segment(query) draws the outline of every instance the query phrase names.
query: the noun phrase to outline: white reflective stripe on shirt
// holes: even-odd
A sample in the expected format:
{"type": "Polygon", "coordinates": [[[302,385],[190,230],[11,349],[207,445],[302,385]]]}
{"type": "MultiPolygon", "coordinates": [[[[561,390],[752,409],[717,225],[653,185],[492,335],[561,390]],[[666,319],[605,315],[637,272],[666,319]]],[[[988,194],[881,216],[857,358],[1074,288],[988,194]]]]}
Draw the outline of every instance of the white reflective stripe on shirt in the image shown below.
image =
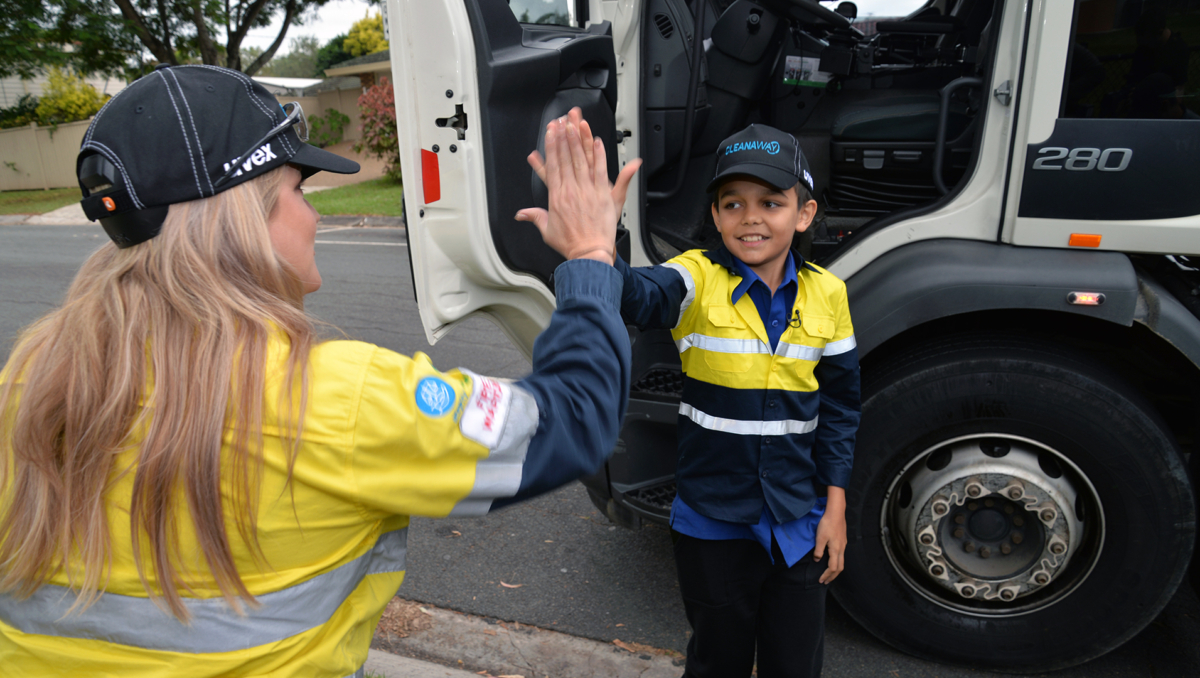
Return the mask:
{"type": "Polygon", "coordinates": [[[823,348],[796,344],[780,341],[775,352],[778,357],[784,357],[815,362],[821,359],[824,350],[823,348]]]}
{"type": "Polygon", "coordinates": [[[675,263],[667,263],[662,266],[674,270],[680,274],[686,287],[686,293],[680,305],[679,317],[675,326],[677,328],[684,314],[694,300],[695,296],[695,286],[694,281],[690,273],[685,266],[675,263]]]}
{"type": "Polygon", "coordinates": [[[291,587],[257,596],[259,607],[244,607],[245,616],[239,616],[221,597],[204,599],[184,598],[182,603],[191,614],[191,622],[186,626],[147,598],[106,593],[82,613],[66,613],[75,602],[77,596],[68,588],[49,584],[41,586],[31,597],[21,600],[7,594],[0,594],[0,621],[24,633],[58,637],[94,640],[153,650],[193,654],[230,652],[278,642],[325,624],[367,575],[405,571],[407,528],[382,534],[372,549],[350,562],[291,587]]]}
{"type": "Polygon", "coordinates": [[[771,354],[769,347],[759,339],[739,339],[714,337],[697,333],[684,336],[675,342],[680,355],[690,348],[698,348],[709,352],[740,354],[771,354]]]}
{"type": "Polygon", "coordinates": [[[830,356],[835,355],[840,355],[856,348],[856,343],[855,336],[853,335],[841,340],[827,343],[824,349],[824,355],[830,356]]]}
{"type": "Polygon", "coordinates": [[[464,436],[488,448],[488,456],[479,460],[476,464],[474,484],[470,493],[456,504],[449,516],[481,516],[489,511],[493,500],[515,496],[520,487],[528,446],[538,427],[539,414],[536,402],[531,394],[507,382],[461,370],[473,382],[472,395],[465,406],[460,422],[460,430],[464,436]]]}
{"type": "Polygon", "coordinates": [[[814,431],[818,423],[817,417],[809,421],[785,419],[761,421],[728,419],[707,414],[686,403],[681,403],[679,413],[703,428],[714,431],[740,435],[767,436],[779,436],[789,434],[802,434],[814,431]]]}

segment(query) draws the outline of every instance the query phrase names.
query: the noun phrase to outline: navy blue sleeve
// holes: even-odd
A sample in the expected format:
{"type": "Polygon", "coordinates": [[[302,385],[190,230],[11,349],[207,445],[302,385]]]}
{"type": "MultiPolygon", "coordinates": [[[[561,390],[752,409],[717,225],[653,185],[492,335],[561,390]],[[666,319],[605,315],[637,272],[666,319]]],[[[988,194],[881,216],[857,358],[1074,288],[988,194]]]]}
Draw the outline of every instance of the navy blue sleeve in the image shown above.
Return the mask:
{"type": "Polygon", "coordinates": [[[534,343],[532,374],[514,385],[532,395],[538,406],[538,425],[524,459],[520,485],[515,497],[495,500],[492,509],[543,493],[598,470],[613,450],[625,412],[630,384],[631,352],[628,333],[619,315],[622,279],[614,267],[592,260],[575,260],[562,263],[554,273],[557,306],[550,323],[534,343]]]}
{"type": "Polygon", "coordinates": [[[861,417],[860,386],[860,373],[856,349],[850,336],[850,349],[831,355],[824,355],[813,370],[819,386],[819,419],[813,450],[813,457],[817,471],[817,482],[824,485],[846,488],[850,480],[856,434],[861,417]]]}
{"type": "Polygon", "coordinates": [[[680,271],[668,266],[658,266],[632,268],[618,256],[615,266],[622,278],[621,315],[624,321],[641,329],[672,329],[678,324],[682,304],[688,292],[688,287],[680,271]]]}

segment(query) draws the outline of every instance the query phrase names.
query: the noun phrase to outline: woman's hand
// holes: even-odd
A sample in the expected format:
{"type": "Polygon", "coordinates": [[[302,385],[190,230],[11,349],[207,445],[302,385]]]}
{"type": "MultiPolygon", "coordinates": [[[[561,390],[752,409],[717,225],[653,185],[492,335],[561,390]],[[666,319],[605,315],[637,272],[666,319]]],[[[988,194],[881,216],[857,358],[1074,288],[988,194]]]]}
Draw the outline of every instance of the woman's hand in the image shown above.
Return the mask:
{"type": "Polygon", "coordinates": [[[844,569],[844,553],[848,542],[845,515],[846,500],[844,488],[829,486],[826,510],[818,525],[814,550],[814,562],[820,562],[828,551],[829,561],[826,571],[819,578],[822,584],[830,584],[844,569]]]}
{"type": "Polygon", "coordinates": [[[546,159],[535,150],[528,156],[528,162],[550,189],[550,210],[527,208],[517,212],[516,220],[532,222],[539,230],[547,244],[568,259],[580,258],[579,252],[595,251],[599,244],[590,235],[583,250],[562,239],[577,237],[583,219],[611,218],[605,231],[608,239],[602,249],[609,255],[607,260],[612,263],[614,256],[616,222],[622,209],[630,181],[641,164],[640,158],[629,162],[621,171],[614,186],[608,183],[607,176],[607,157],[602,141],[593,137],[589,125],[582,117],[580,109],[576,106],[567,115],[548,124],[545,141],[546,159]],[[562,213],[556,219],[556,209],[562,213]]]}

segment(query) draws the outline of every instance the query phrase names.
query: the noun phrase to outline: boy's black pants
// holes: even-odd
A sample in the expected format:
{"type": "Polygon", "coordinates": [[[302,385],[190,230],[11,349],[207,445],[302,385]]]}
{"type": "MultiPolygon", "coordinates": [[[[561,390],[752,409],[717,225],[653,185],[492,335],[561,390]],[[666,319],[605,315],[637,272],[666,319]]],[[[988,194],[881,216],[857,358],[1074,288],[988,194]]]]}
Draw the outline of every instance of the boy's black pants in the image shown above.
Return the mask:
{"type": "Polygon", "coordinates": [[[738,678],[750,676],[757,648],[759,678],[816,678],[822,670],[826,586],[818,582],[828,563],[813,563],[811,551],[789,569],[776,542],[772,539],[773,564],[761,545],[751,540],[703,540],[672,531],[675,559],[686,613],[693,632],[688,644],[685,678],[738,678]]]}

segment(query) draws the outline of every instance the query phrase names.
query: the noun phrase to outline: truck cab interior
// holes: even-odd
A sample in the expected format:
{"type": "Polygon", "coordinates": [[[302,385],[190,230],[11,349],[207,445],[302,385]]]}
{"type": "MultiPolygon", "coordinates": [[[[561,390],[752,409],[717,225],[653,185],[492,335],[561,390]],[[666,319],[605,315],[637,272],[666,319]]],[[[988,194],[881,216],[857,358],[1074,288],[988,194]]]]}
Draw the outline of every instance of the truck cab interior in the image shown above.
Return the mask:
{"type": "Polygon", "coordinates": [[[812,167],[820,211],[816,224],[797,244],[803,254],[819,263],[848,238],[886,215],[936,202],[962,182],[972,164],[993,47],[990,35],[999,4],[991,0],[934,0],[909,16],[894,20],[856,21],[855,3],[843,2],[834,9],[810,0],[650,0],[643,21],[643,179],[646,183],[645,252],[662,261],[684,250],[709,247],[718,239],[703,190],[715,167],[717,146],[724,138],[751,123],[767,124],[796,135],[812,167]]]}

